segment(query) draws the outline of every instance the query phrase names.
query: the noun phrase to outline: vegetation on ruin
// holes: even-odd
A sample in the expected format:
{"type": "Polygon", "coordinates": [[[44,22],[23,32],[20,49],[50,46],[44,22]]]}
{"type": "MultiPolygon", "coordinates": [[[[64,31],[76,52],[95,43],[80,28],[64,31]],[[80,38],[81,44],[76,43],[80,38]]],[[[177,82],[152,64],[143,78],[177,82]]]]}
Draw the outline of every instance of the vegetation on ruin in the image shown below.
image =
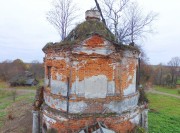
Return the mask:
{"type": "Polygon", "coordinates": [[[91,35],[96,33],[111,41],[115,41],[115,38],[111,31],[101,22],[99,21],[87,20],[89,21],[84,21],[84,22],[78,25],[77,26],[76,28],[72,30],[68,36],[67,36],[65,40],[71,41],[72,40],[83,40],[90,36],[91,35]]]}
{"type": "Polygon", "coordinates": [[[147,103],[149,102],[146,94],[144,88],[139,88],[139,99],[138,104],[142,104],[147,103]]]}
{"type": "Polygon", "coordinates": [[[146,133],[145,129],[141,127],[137,126],[132,130],[134,131],[131,132],[127,132],[130,133],[146,133]]]}

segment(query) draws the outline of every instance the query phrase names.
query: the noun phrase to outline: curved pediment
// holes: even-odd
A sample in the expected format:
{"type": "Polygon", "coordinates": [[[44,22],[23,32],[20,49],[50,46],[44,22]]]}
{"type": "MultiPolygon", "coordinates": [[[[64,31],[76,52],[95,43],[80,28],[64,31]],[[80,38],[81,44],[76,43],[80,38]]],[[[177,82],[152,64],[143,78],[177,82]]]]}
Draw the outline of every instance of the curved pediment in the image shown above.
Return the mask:
{"type": "Polygon", "coordinates": [[[83,41],[82,41],[81,45],[77,45],[79,46],[73,48],[72,53],[75,54],[79,54],[94,55],[105,55],[103,56],[109,55],[115,51],[115,46],[110,42],[104,38],[99,35],[92,35],[92,36],[83,41]]]}

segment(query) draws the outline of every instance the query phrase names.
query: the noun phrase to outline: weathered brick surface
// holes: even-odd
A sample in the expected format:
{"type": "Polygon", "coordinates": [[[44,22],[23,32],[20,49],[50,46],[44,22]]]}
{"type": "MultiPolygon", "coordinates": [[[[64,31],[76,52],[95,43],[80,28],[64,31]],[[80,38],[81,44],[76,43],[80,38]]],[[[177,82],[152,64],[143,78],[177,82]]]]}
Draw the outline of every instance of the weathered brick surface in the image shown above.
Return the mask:
{"type": "MultiPolygon", "coordinates": [[[[109,47],[108,45],[107,55],[104,55],[105,51],[101,56],[101,50],[107,49],[107,45],[105,45],[105,39],[97,35],[95,35],[88,39],[84,41],[83,47],[88,50],[96,49],[97,47],[101,49],[99,53],[87,53],[90,51],[77,51],[73,53],[73,48],[69,49],[62,49],[56,50],[51,49],[46,51],[45,64],[45,80],[47,80],[48,74],[48,66],[51,66],[51,79],[54,83],[55,88],[45,86],[44,95],[45,102],[47,102],[50,107],[59,111],[66,113],[67,109],[68,103],[80,106],[79,108],[84,108],[82,113],[90,113],[90,114],[103,112],[104,110],[109,113],[110,109],[105,110],[105,104],[109,104],[113,101],[118,102],[124,100],[124,92],[130,85],[135,84],[134,79],[137,66],[137,62],[136,55],[128,55],[128,58],[125,54],[126,50],[121,50],[121,52],[117,52],[115,49],[115,46],[112,45],[113,52],[109,52],[109,47]],[[93,77],[101,75],[100,79],[104,76],[107,81],[107,86],[112,92],[110,96],[107,93],[105,98],[97,98],[99,97],[91,98],[86,98],[83,91],[81,97],[77,94],[77,90],[84,85],[84,88],[78,91],[87,90],[85,88],[88,84],[86,79],[93,77]],[[65,89],[62,86],[58,88],[58,84],[65,84],[67,89],[68,81],[68,77],[70,84],[68,99],[67,100],[67,96],[63,96],[60,92],[65,89]],[[81,107],[77,102],[83,102],[84,105],[81,107]],[[62,104],[63,108],[56,108],[62,104]],[[71,89],[74,84],[74,90],[71,89]],[[114,93],[112,88],[116,88],[114,89],[114,93]],[[63,103],[59,102],[66,101],[63,103]]],[[[125,133],[132,130],[135,125],[129,121],[120,117],[108,116],[110,117],[98,117],[92,115],[92,117],[81,118],[81,116],[77,119],[69,119],[55,122],[44,118],[43,122],[47,124],[49,128],[53,128],[57,129],[59,133],[68,133],[75,132],[88,125],[90,125],[97,121],[101,121],[105,123],[109,128],[117,132],[125,133]]],[[[133,92],[132,91],[132,97],[138,95],[133,92]]],[[[100,89],[99,91],[94,93],[102,93],[100,89]]],[[[50,118],[56,117],[51,115],[50,118]]],[[[76,48],[76,46],[73,47],[76,48]]]]}
{"type": "Polygon", "coordinates": [[[118,133],[120,132],[121,133],[126,133],[130,131],[132,131],[135,126],[135,125],[130,122],[130,121],[118,122],[123,120],[121,119],[123,118],[114,117],[104,118],[100,117],[102,118],[92,117],[87,117],[89,118],[78,119],[74,119],[66,121],[53,123],[49,123],[51,127],[52,128],[57,129],[58,133],[71,133],[76,132],[85,127],[89,125],[93,125],[95,122],[99,121],[103,122],[106,126],[118,133]]]}
{"type": "Polygon", "coordinates": [[[102,47],[104,42],[104,41],[100,36],[96,35],[94,36],[85,42],[86,44],[86,46],[90,47],[88,48],[102,47]]]}

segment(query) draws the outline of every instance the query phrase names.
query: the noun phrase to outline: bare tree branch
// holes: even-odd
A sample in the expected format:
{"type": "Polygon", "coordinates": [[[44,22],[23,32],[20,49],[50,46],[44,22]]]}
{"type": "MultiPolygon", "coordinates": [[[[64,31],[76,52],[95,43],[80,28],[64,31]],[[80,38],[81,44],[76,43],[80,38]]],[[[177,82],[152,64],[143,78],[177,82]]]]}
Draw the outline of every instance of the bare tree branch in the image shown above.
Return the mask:
{"type": "Polygon", "coordinates": [[[178,68],[180,65],[180,58],[178,57],[173,57],[168,63],[169,67],[170,65],[171,78],[171,82],[174,86],[176,84],[177,80],[177,74],[178,68]]]}
{"type": "Polygon", "coordinates": [[[130,43],[140,39],[140,38],[144,37],[146,33],[152,33],[151,25],[154,20],[155,20],[157,16],[158,15],[152,12],[151,12],[144,16],[142,13],[143,12],[141,8],[140,9],[137,3],[133,3],[129,0],[103,0],[102,3],[105,6],[101,6],[103,7],[103,13],[105,14],[106,18],[109,21],[106,21],[108,26],[112,31],[115,35],[116,38],[118,38],[117,41],[126,43],[130,43]]]}
{"type": "Polygon", "coordinates": [[[54,0],[53,9],[47,13],[47,20],[55,27],[58,32],[60,36],[61,40],[64,40],[66,36],[69,31],[69,29],[72,23],[75,19],[77,17],[76,14],[77,9],[75,4],[71,1],[73,0],[54,0]]]}
{"type": "Polygon", "coordinates": [[[102,20],[102,21],[106,26],[106,22],[103,16],[101,9],[97,0],[95,0],[96,6],[100,13],[102,20]]]}

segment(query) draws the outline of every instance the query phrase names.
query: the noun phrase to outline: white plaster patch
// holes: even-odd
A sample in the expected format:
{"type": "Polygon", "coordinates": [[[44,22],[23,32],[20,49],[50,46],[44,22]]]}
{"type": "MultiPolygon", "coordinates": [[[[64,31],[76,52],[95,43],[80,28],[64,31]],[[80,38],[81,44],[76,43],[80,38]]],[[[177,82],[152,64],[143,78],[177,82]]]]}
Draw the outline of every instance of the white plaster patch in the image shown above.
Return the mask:
{"type": "MultiPolygon", "coordinates": [[[[101,46],[100,48],[97,44],[97,47],[93,48],[89,48],[86,43],[81,44],[83,45],[78,47],[77,47],[73,49],[72,53],[80,54],[82,52],[87,54],[90,55],[95,53],[96,54],[104,55],[108,55],[112,53],[114,51],[115,47],[108,41],[104,41],[104,43],[99,45],[101,45],[101,46]]],[[[83,41],[85,42],[87,40],[83,41]]]]}
{"type": "Polygon", "coordinates": [[[92,132],[93,133],[103,133],[101,132],[106,133],[116,133],[112,130],[111,130],[101,127],[102,128],[92,132]]]}
{"type": "Polygon", "coordinates": [[[43,118],[44,116],[45,120],[51,123],[56,123],[56,120],[53,119],[44,114],[43,113],[43,118]]]}
{"type": "Polygon", "coordinates": [[[46,123],[46,125],[48,129],[50,128],[52,127],[50,127],[52,123],[56,123],[56,120],[53,119],[44,114],[43,113],[43,118],[46,123]]]}
{"type": "Polygon", "coordinates": [[[76,95],[80,97],[84,97],[85,93],[85,81],[84,80],[80,81],[79,80],[77,77],[75,84],[74,82],[73,85],[76,84],[76,95]]]}
{"type": "Polygon", "coordinates": [[[82,47],[80,48],[75,48],[73,53],[75,53],[79,54],[81,52],[85,53],[89,55],[94,54],[94,53],[97,54],[104,55],[108,55],[112,53],[113,51],[109,49],[102,47],[104,48],[93,48],[89,49],[88,47],[82,47]]]}
{"type": "Polygon", "coordinates": [[[44,82],[45,86],[49,86],[48,85],[49,80],[46,78],[44,78],[44,82]]]}
{"type": "Polygon", "coordinates": [[[76,84],[77,86],[76,82],[77,81],[73,82],[72,81],[72,86],[70,90],[70,94],[76,94],[76,87],[77,89],[76,84]]]}
{"type": "Polygon", "coordinates": [[[107,93],[107,77],[104,75],[99,75],[97,76],[93,76],[89,78],[85,78],[85,98],[105,98],[107,93]]]}
{"type": "Polygon", "coordinates": [[[44,97],[46,97],[44,99],[46,104],[52,108],[54,108],[60,110],[67,111],[67,101],[62,100],[53,98],[50,96],[46,95],[46,93],[44,93],[44,97]]]}
{"type": "Polygon", "coordinates": [[[137,107],[138,101],[139,96],[137,95],[134,96],[130,98],[125,98],[124,100],[120,101],[113,101],[108,104],[105,104],[104,107],[106,107],[111,110],[109,111],[112,112],[121,113],[127,110],[131,110],[130,109],[135,107],[136,105],[137,107]]]}
{"type": "Polygon", "coordinates": [[[108,84],[107,91],[107,95],[110,96],[114,95],[115,93],[115,82],[113,81],[109,81],[108,84]]]}
{"type": "MultiPolygon", "coordinates": [[[[45,114],[48,114],[49,116],[52,116],[53,115],[53,117],[55,120],[59,120],[59,121],[68,121],[68,119],[58,114],[58,115],[57,114],[54,114],[52,112],[48,112],[47,110],[43,109],[44,112],[45,112],[45,114]]],[[[44,113],[43,114],[44,114],[44,113]]]]}
{"type": "Polygon", "coordinates": [[[69,105],[69,112],[72,113],[81,113],[86,109],[87,105],[85,102],[81,101],[82,102],[70,102],[69,105]]]}
{"type": "Polygon", "coordinates": [[[57,80],[60,81],[62,80],[62,76],[60,74],[56,73],[57,80]]]}
{"type": "Polygon", "coordinates": [[[130,94],[132,94],[136,92],[136,71],[134,71],[134,76],[133,77],[131,76],[128,77],[128,80],[131,80],[132,78],[132,83],[130,84],[129,85],[127,88],[125,88],[123,92],[124,96],[126,96],[130,94]]]}
{"type": "Polygon", "coordinates": [[[131,122],[136,125],[139,125],[141,116],[140,114],[136,115],[134,118],[130,119],[131,122]]]}
{"type": "Polygon", "coordinates": [[[138,58],[138,53],[136,52],[134,51],[136,50],[132,51],[127,50],[125,51],[124,52],[124,56],[130,58],[138,58]]]}
{"type": "Polygon", "coordinates": [[[51,93],[54,94],[58,94],[56,95],[60,94],[64,96],[67,96],[67,83],[65,82],[60,81],[56,80],[52,80],[51,83],[51,93]]]}
{"type": "Polygon", "coordinates": [[[73,65],[75,66],[80,62],[77,61],[73,61],[73,65]]]}

